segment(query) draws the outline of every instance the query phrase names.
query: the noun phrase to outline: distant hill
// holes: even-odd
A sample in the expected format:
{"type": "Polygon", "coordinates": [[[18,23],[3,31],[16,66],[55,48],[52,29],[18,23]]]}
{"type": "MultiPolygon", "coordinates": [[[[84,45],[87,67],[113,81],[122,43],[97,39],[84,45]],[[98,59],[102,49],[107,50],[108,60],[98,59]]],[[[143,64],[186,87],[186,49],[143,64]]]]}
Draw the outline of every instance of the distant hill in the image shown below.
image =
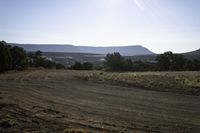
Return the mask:
{"type": "Polygon", "coordinates": [[[27,51],[35,51],[39,50],[45,52],[57,52],[74,53],[88,53],[101,54],[105,54],[109,53],[118,52],[123,55],[129,56],[140,55],[150,55],[155,54],[146,48],[142,46],[138,45],[131,46],[127,46],[105,47],[101,47],[83,46],[65,45],[61,45],[53,44],[49,45],[39,44],[13,44],[13,43],[10,45],[18,46],[23,48],[27,51]]]}
{"type": "Polygon", "coordinates": [[[185,53],[183,54],[192,55],[200,55],[200,49],[197,50],[185,53]]]}
{"type": "Polygon", "coordinates": [[[183,53],[184,56],[189,59],[196,59],[200,60],[200,49],[197,50],[185,53],[183,53]]]}

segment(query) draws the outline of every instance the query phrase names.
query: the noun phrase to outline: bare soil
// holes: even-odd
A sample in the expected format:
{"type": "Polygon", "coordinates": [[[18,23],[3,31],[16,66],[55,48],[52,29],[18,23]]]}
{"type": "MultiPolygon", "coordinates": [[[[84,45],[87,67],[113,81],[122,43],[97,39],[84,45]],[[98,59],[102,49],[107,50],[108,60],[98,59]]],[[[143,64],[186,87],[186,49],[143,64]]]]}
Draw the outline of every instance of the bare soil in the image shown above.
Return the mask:
{"type": "Polygon", "coordinates": [[[59,70],[28,70],[30,71],[17,72],[13,72],[0,75],[0,132],[3,133],[16,133],[20,132],[47,133],[81,132],[114,133],[122,132],[129,133],[199,133],[200,129],[200,96],[182,94],[171,92],[164,92],[151,89],[150,90],[132,86],[127,86],[96,82],[88,80],[83,80],[77,77],[75,71],[59,70]]]}

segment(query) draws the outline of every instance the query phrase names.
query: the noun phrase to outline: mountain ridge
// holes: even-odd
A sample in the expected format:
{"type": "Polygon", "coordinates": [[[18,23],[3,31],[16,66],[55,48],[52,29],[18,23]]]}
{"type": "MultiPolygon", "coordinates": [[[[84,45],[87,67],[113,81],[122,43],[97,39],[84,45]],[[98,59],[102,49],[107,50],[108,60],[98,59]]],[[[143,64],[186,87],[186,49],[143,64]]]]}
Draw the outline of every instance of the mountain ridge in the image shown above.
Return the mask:
{"type": "Polygon", "coordinates": [[[184,53],[182,54],[189,59],[195,59],[199,60],[200,58],[200,49],[198,49],[196,50],[190,52],[184,53]]]}
{"type": "Polygon", "coordinates": [[[69,44],[24,44],[10,43],[10,45],[14,46],[18,46],[23,48],[27,51],[31,52],[39,50],[45,52],[63,52],[80,53],[88,53],[101,54],[105,54],[109,53],[118,52],[123,55],[129,56],[140,55],[149,55],[154,54],[153,52],[146,48],[141,45],[137,45],[119,46],[77,46],[69,44]]]}
{"type": "Polygon", "coordinates": [[[200,55],[200,49],[196,49],[198,50],[191,51],[183,54],[187,54],[190,55],[191,54],[196,55],[200,55]]]}

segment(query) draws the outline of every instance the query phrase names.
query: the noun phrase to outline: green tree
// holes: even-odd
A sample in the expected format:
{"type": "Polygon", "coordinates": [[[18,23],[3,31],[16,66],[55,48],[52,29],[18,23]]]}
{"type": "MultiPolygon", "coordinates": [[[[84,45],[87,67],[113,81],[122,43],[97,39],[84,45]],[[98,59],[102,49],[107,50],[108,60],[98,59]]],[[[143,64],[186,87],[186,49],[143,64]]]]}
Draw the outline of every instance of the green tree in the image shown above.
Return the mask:
{"type": "MultiPolygon", "coordinates": [[[[40,51],[36,51],[34,55],[34,60],[35,64],[34,62],[36,68],[37,67],[45,67],[45,68],[48,66],[44,64],[45,60],[42,56],[42,52],[40,51]]],[[[48,63],[48,62],[47,61],[47,63],[48,63]]]]}
{"type": "Polygon", "coordinates": [[[35,52],[35,58],[41,58],[42,56],[42,52],[39,50],[35,52]]]}
{"type": "Polygon", "coordinates": [[[160,70],[166,70],[179,71],[184,70],[185,67],[184,67],[187,61],[185,57],[183,55],[179,54],[174,54],[171,52],[165,52],[165,53],[158,56],[157,55],[157,59],[160,70]]]}
{"type": "Polygon", "coordinates": [[[133,63],[131,59],[128,59],[124,61],[124,70],[127,71],[132,71],[133,69],[133,63]]]}
{"type": "Polygon", "coordinates": [[[183,71],[184,69],[184,67],[186,63],[186,59],[183,55],[179,54],[173,54],[172,62],[171,62],[169,70],[178,71],[183,71]]]}
{"type": "Polygon", "coordinates": [[[195,71],[199,71],[200,69],[200,60],[194,59],[192,62],[194,72],[195,71]]]}
{"type": "Polygon", "coordinates": [[[145,71],[146,69],[146,64],[140,60],[136,61],[134,61],[133,64],[132,70],[135,71],[145,71]]]}
{"type": "Polygon", "coordinates": [[[12,62],[12,69],[17,70],[22,70],[26,68],[27,66],[27,56],[26,51],[22,48],[15,46],[10,49],[12,58],[13,59],[12,62]]]}
{"type": "Polygon", "coordinates": [[[12,57],[10,51],[10,46],[8,45],[7,44],[5,41],[0,41],[0,72],[4,72],[11,69],[12,67],[12,57]]]}
{"type": "Polygon", "coordinates": [[[122,56],[120,55],[121,54],[116,52],[112,54],[107,54],[106,59],[105,65],[107,69],[107,70],[114,71],[123,71],[124,69],[124,60],[122,56]]]}
{"type": "Polygon", "coordinates": [[[173,53],[171,52],[166,52],[163,54],[158,55],[156,60],[158,61],[158,65],[160,70],[165,70],[163,71],[168,70],[169,70],[172,62],[173,60],[173,53]]]}

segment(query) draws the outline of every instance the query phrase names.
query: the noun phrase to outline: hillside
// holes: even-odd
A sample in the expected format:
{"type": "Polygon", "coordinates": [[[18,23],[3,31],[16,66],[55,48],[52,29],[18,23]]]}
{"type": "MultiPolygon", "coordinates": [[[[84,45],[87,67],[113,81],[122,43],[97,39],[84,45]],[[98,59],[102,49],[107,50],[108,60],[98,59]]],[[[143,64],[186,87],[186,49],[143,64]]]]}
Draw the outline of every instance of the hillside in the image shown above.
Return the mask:
{"type": "Polygon", "coordinates": [[[186,53],[184,54],[196,55],[200,55],[200,49],[186,53]]]}
{"type": "Polygon", "coordinates": [[[110,47],[101,47],[83,46],[65,45],[61,45],[53,44],[49,45],[39,44],[12,44],[10,45],[18,46],[23,48],[27,51],[35,51],[39,50],[45,52],[57,52],[74,53],[90,53],[101,54],[105,54],[109,53],[118,52],[123,55],[129,56],[140,55],[146,55],[155,54],[149,50],[148,49],[144,47],[139,45],[129,46],[120,46],[114,47],[116,46],[110,47]]]}
{"type": "Polygon", "coordinates": [[[200,49],[186,53],[182,54],[184,55],[189,59],[198,59],[199,61],[200,57],[200,49]]]}

